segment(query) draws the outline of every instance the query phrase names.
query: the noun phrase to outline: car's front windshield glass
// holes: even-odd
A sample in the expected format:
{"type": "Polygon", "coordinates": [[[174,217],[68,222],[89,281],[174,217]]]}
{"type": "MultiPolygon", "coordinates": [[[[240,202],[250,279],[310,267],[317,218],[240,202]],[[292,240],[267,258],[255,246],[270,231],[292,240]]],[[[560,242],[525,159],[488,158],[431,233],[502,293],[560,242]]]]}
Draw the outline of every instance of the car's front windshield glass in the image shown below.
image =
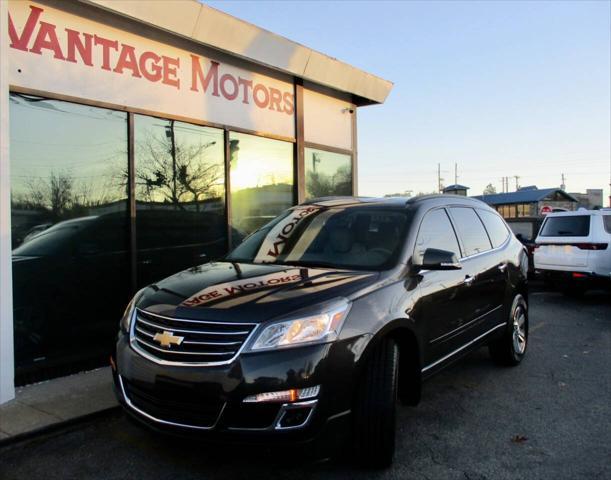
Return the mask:
{"type": "Polygon", "coordinates": [[[384,208],[373,206],[327,207],[317,205],[305,205],[289,210],[249,236],[232,252],[227,256],[227,260],[237,262],[282,264],[289,265],[367,270],[380,270],[390,268],[395,264],[401,248],[408,221],[407,210],[384,208]]]}

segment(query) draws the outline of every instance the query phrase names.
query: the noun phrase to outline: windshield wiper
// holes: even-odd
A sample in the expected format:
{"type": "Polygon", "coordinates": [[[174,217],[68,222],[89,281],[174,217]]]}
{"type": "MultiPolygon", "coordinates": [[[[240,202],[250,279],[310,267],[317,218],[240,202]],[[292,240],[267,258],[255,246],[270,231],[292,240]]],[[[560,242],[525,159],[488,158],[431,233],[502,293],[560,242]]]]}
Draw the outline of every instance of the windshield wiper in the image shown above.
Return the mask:
{"type": "Polygon", "coordinates": [[[352,269],[352,267],[345,266],[341,266],[330,262],[309,261],[283,261],[276,264],[279,264],[292,266],[301,267],[299,266],[314,268],[318,267],[323,268],[329,268],[345,270],[352,269]]]}

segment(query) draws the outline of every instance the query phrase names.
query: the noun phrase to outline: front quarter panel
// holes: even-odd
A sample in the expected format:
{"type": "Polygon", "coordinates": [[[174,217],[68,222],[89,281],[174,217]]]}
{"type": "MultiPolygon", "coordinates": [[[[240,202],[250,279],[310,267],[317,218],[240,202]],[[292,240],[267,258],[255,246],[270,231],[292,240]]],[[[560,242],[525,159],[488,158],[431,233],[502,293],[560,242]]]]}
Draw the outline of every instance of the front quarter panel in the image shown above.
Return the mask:
{"type": "Polygon", "coordinates": [[[355,359],[362,367],[367,354],[381,338],[393,330],[401,328],[407,329],[414,333],[419,343],[419,356],[422,351],[419,338],[422,338],[422,325],[417,322],[416,308],[419,291],[417,277],[410,277],[397,275],[380,288],[361,297],[353,300],[352,307],[340,334],[340,339],[345,339],[353,337],[362,337],[367,339],[366,345],[361,344],[362,350],[355,359]]]}

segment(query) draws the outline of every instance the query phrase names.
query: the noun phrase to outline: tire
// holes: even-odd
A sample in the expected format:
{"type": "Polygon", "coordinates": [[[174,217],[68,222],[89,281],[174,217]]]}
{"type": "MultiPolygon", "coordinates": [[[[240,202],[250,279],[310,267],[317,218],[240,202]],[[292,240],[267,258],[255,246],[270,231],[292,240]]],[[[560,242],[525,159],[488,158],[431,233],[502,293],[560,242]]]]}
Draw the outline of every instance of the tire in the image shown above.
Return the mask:
{"type": "Polygon", "coordinates": [[[509,314],[508,325],[502,337],[494,341],[489,344],[489,351],[492,358],[497,364],[505,366],[515,366],[519,364],[525,355],[528,344],[528,306],[524,298],[521,294],[517,294],[514,298],[509,314]]]}
{"type": "Polygon", "coordinates": [[[374,350],[367,364],[356,394],[354,418],[354,437],[356,458],[364,466],[372,468],[385,468],[391,466],[394,456],[396,428],[396,411],[398,384],[399,350],[395,341],[391,339],[385,339],[374,350]]]}

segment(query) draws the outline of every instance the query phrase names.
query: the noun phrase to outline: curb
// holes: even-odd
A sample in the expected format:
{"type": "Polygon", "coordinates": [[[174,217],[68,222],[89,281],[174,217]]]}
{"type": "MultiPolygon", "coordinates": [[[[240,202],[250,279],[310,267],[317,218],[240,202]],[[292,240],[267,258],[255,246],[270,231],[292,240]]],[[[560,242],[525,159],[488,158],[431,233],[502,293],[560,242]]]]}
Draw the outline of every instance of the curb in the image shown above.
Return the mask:
{"type": "Polygon", "coordinates": [[[117,405],[76,417],[55,423],[41,427],[6,438],[0,440],[0,449],[50,434],[68,428],[92,421],[119,411],[121,410],[121,406],[117,405]]]}

